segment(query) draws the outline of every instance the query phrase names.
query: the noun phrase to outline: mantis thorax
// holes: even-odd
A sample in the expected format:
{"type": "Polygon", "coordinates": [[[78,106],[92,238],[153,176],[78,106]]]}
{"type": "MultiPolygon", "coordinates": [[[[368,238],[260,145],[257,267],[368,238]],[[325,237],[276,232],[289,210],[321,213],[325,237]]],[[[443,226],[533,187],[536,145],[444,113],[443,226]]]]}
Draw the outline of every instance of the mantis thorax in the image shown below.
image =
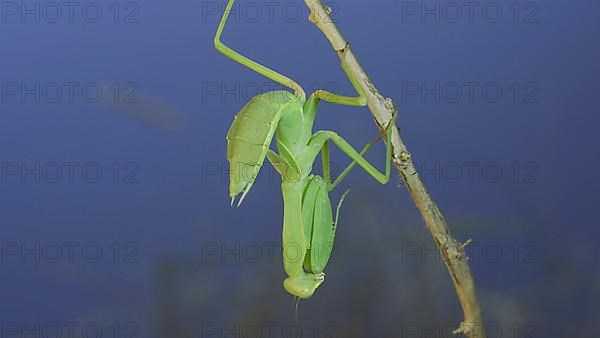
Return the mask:
{"type": "Polygon", "coordinates": [[[311,172],[315,156],[311,156],[312,152],[316,156],[316,152],[310,151],[307,146],[310,140],[313,135],[312,130],[315,114],[316,107],[305,101],[304,97],[294,96],[290,95],[290,100],[282,105],[282,109],[283,113],[276,130],[276,134],[277,146],[282,156],[299,171],[291,181],[303,181],[311,172]]]}

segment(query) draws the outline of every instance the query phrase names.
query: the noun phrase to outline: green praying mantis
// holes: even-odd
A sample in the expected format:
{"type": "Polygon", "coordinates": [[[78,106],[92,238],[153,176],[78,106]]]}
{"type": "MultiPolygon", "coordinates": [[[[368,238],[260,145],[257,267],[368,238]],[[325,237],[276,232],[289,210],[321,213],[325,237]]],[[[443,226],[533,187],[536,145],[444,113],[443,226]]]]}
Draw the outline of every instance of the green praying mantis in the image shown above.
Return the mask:
{"type": "Polygon", "coordinates": [[[282,90],[263,93],[252,98],[235,117],[227,135],[227,158],[230,164],[230,181],[229,188],[232,205],[240,193],[239,206],[253,185],[257,175],[266,157],[281,176],[284,212],[282,239],[284,269],[288,277],[283,282],[284,289],[298,299],[309,299],[324,281],[325,277],[324,271],[331,254],[341,206],[348,190],[342,196],[337,204],[335,222],[333,218],[329,194],[348,174],[353,167],[357,164],[380,183],[385,184],[390,180],[391,158],[391,129],[394,124],[395,114],[384,129],[386,137],[386,156],[385,173],[380,172],[362,156],[375,142],[382,138],[381,134],[365,146],[360,153],[334,131],[324,130],[312,131],[317,109],[320,101],[351,106],[365,106],[367,102],[366,96],[356,80],[342,63],[343,69],[359,95],[355,97],[337,95],[323,90],[316,90],[307,101],[305,93],[300,85],[291,79],[242,55],[221,42],[221,35],[235,0],[229,0],[214,39],[215,48],[224,55],[260,74],[292,90],[282,90]],[[330,141],[353,160],[342,172],[335,181],[331,182],[329,147],[330,141]],[[323,177],[312,173],[313,165],[320,153],[323,165],[323,177]],[[269,148],[274,136],[279,154],[269,148]]]}

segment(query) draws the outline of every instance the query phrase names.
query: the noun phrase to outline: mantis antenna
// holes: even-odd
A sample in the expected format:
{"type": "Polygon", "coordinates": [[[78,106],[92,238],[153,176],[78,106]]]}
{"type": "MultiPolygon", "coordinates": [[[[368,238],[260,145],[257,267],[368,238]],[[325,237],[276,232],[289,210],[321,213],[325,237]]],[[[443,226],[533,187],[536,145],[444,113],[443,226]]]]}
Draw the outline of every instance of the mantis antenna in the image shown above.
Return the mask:
{"type": "Polygon", "coordinates": [[[298,309],[300,301],[300,297],[296,296],[294,296],[294,320],[297,325],[298,323],[298,309]]]}
{"type": "Polygon", "coordinates": [[[226,56],[258,73],[294,91],[295,94],[305,100],[305,92],[299,84],[293,80],[267,67],[244,56],[222,43],[220,38],[225,25],[228,19],[232,7],[235,0],[229,0],[223,16],[218,27],[217,32],[214,38],[214,45],[217,50],[226,56]]]}

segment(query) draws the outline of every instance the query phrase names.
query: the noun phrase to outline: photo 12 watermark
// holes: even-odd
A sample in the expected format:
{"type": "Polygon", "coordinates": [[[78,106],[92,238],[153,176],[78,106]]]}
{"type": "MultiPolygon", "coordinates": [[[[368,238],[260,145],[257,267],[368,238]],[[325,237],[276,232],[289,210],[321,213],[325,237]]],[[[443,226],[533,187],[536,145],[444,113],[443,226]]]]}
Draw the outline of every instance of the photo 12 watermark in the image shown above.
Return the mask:
{"type": "Polygon", "coordinates": [[[438,1],[406,1],[401,3],[401,23],[407,23],[438,24],[477,23],[494,24],[504,22],[518,24],[536,24],[540,22],[540,4],[537,2],[525,1],[521,2],[517,1],[502,2],[488,1],[450,1],[446,2],[438,1]]]}
{"type": "MultiPolygon", "coordinates": [[[[221,242],[202,242],[201,247],[200,264],[238,264],[242,263],[247,264],[279,264],[282,256],[285,255],[285,260],[289,262],[294,262],[303,261],[305,257],[302,255],[301,244],[289,241],[284,245],[280,242],[221,242]]],[[[321,248],[313,248],[310,254],[315,258],[329,255],[328,264],[338,262],[335,255],[339,247],[332,242],[321,248]]]]}
{"type": "Polygon", "coordinates": [[[200,337],[207,338],[220,338],[224,337],[239,338],[300,338],[304,337],[309,338],[331,338],[336,337],[340,330],[339,324],[333,321],[321,322],[314,322],[309,325],[302,325],[296,322],[279,322],[274,321],[270,322],[201,322],[201,333],[200,337]]]}
{"type": "MultiPolygon", "coordinates": [[[[226,161],[220,162],[203,162],[201,166],[200,177],[202,183],[207,183],[213,181],[225,184],[229,182],[239,182],[248,181],[273,183],[280,184],[280,174],[278,169],[282,172],[287,181],[294,181],[301,178],[296,171],[289,168],[278,168],[271,163],[267,161],[264,162],[259,172],[255,174],[252,166],[241,164],[232,166],[226,161]]],[[[331,177],[337,177],[342,171],[343,166],[334,161],[330,161],[329,166],[331,177]]],[[[323,166],[322,162],[316,162],[313,167],[315,173],[323,172],[323,166]]]]}
{"type": "Polygon", "coordinates": [[[462,162],[454,161],[448,162],[415,162],[414,165],[416,170],[423,182],[445,183],[456,184],[464,183],[469,184],[485,183],[488,184],[496,184],[502,182],[509,182],[517,184],[535,184],[540,183],[540,165],[534,161],[514,162],[505,163],[494,161],[466,161],[462,162]]]}
{"type": "Polygon", "coordinates": [[[409,81],[401,83],[401,103],[445,103],[449,104],[466,103],[486,103],[490,104],[501,103],[526,104],[535,104],[540,102],[539,96],[540,86],[537,82],[525,82],[515,81],[511,82],[491,81],[409,81]]]}
{"type": "MultiPolygon", "coordinates": [[[[461,323],[453,322],[418,322],[404,321],[400,323],[401,329],[401,337],[406,338],[446,338],[463,337],[463,335],[454,333],[457,328],[461,327],[461,323]]],[[[540,333],[540,325],[532,321],[501,323],[493,321],[488,321],[483,324],[483,330],[487,338],[526,338],[543,337],[540,333]]],[[[476,323],[462,323],[464,327],[470,327],[477,329],[480,324],[476,323]]]]}
{"type": "MultiPolygon", "coordinates": [[[[232,4],[229,20],[236,23],[260,23],[258,22],[271,23],[281,22],[290,23],[297,23],[301,21],[308,21],[309,15],[313,15],[305,4],[292,1],[237,1],[232,4]]],[[[206,1],[202,2],[202,23],[212,21],[218,22],[225,11],[228,1],[206,1]]],[[[323,3],[329,16],[321,19],[336,23],[335,18],[340,9],[338,2],[324,1],[323,3]]]]}
{"type": "MultiPolygon", "coordinates": [[[[536,264],[540,262],[541,256],[541,247],[538,242],[530,241],[511,241],[507,242],[493,241],[468,241],[463,247],[466,256],[470,263],[480,263],[480,262],[492,264],[504,263],[519,264],[536,264]]],[[[402,263],[416,262],[422,264],[434,262],[438,263],[443,261],[442,254],[436,245],[430,242],[404,241],[401,246],[401,259],[402,263]]]]}
{"type": "MultiPolygon", "coordinates": [[[[201,84],[201,103],[214,102],[227,103],[225,102],[245,103],[249,101],[254,97],[258,95],[270,92],[266,99],[270,101],[275,101],[283,98],[290,100],[295,98],[294,94],[287,89],[282,87],[279,83],[266,81],[262,82],[236,82],[232,83],[208,81],[201,84]]],[[[330,81],[328,82],[312,82],[305,89],[310,93],[320,90],[335,94],[340,92],[340,84],[330,81]]]]}
{"type": "Polygon", "coordinates": [[[138,2],[126,1],[128,2],[108,1],[97,2],[89,1],[2,1],[0,4],[0,22],[3,24],[18,23],[23,24],[37,24],[82,23],[95,24],[101,22],[108,22],[118,24],[134,24],[140,22],[140,6],[138,2]]]}
{"type": "Polygon", "coordinates": [[[121,162],[115,161],[111,163],[102,163],[94,161],[85,162],[71,161],[54,161],[42,162],[38,161],[34,162],[28,161],[5,161],[0,163],[0,182],[4,184],[10,183],[31,184],[83,183],[92,184],[98,183],[104,180],[116,184],[136,184],[140,182],[140,167],[138,163],[134,162],[121,162]]]}
{"type": "Polygon", "coordinates": [[[127,242],[121,242],[117,241],[110,243],[102,243],[94,241],[81,242],[79,241],[67,241],[63,242],[53,241],[4,241],[0,243],[0,263],[5,264],[86,264],[106,263],[105,262],[117,264],[136,264],[140,262],[140,245],[136,242],[131,241],[127,242]]]}
{"type": "Polygon", "coordinates": [[[22,321],[5,321],[0,321],[0,337],[5,338],[39,337],[48,338],[84,338],[119,337],[128,338],[139,337],[140,326],[138,323],[130,321],[118,322],[120,321],[110,322],[86,321],[87,322],[73,320],[41,322],[43,321],[30,322],[22,321]]]}
{"type": "Polygon", "coordinates": [[[140,90],[140,86],[135,82],[131,81],[121,82],[103,82],[103,83],[91,81],[86,82],[76,81],[66,81],[58,82],[54,81],[44,82],[29,82],[5,81],[0,83],[0,103],[4,104],[9,103],[22,103],[20,104],[33,103],[37,104],[76,103],[112,103],[135,104],[140,102],[139,94],[140,90]]]}

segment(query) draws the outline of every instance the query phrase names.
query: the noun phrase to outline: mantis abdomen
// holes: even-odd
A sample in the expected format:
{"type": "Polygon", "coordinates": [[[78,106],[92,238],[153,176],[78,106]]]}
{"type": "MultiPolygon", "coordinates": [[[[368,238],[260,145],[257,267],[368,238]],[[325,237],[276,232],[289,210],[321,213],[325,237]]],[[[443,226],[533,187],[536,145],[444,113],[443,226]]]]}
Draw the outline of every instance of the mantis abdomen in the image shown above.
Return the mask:
{"type": "Polygon", "coordinates": [[[238,204],[240,204],[251,187],[263,163],[279,122],[289,103],[289,92],[283,91],[265,93],[256,96],[242,108],[235,118],[227,135],[227,158],[230,163],[230,196],[233,202],[238,194],[243,193],[238,204]]]}

